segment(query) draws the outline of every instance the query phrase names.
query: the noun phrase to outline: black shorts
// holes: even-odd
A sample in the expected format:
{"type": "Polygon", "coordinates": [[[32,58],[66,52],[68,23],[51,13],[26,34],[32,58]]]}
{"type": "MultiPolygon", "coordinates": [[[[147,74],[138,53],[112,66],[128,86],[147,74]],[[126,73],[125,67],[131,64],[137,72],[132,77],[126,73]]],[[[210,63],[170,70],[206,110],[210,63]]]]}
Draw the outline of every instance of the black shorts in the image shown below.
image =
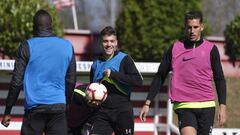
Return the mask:
{"type": "Polygon", "coordinates": [[[114,131],[115,135],[133,135],[134,133],[134,121],[133,110],[132,106],[127,106],[126,108],[122,109],[100,109],[95,118],[96,118],[93,124],[91,134],[102,135],[112,135],[112,131],[113,133],[114,131]]]}
{"type": "Polygon", "coordinates": [[[182,128],[189,126],[193,127],[197,130],[197,134],[200,135],[209,135],[212,131],[214,121],[215,113],[215,107],[211,107],[209,108],[184,108],[176,109],[175,111],[178,116],[178,123],[180,131],[181,131],[182,128]]]}
{"type": "Polygon", "coordinates": [[[61,112],[57,113],[57,112],[52,113],[48,113],[30,112],[26,112],[24,115],[21,131],[21,135],[42,135],[44,131],[45,135],[67,135],[67,124],[65,112],[61,112]]]}
{"type": "Polygon", "coordinates": [[[92,128],[92,124],[90,123],[86,123],[82,126],[74,127],[69,127],[68,134],[69,135],[90,135],[90,132],[92,128]]]}

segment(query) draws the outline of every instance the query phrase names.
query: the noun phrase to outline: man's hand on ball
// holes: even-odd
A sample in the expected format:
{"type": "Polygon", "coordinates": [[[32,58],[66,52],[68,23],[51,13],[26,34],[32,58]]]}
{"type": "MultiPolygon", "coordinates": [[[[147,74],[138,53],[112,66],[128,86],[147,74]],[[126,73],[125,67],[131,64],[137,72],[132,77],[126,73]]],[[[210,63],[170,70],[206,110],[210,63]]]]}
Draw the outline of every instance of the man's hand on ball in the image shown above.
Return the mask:
{"type": "Polygon", "coordinates": [[[104,75],[108,77],[110,77],[111,71],[110,69],[106,69],[104,72],[104,75]]]}
{"type": "Polygon", "coordinates": [[[101,103],[101,101],[95,101],[89,100],[88,103],[89,106],[94,107],[98,107],[101,103]]]}

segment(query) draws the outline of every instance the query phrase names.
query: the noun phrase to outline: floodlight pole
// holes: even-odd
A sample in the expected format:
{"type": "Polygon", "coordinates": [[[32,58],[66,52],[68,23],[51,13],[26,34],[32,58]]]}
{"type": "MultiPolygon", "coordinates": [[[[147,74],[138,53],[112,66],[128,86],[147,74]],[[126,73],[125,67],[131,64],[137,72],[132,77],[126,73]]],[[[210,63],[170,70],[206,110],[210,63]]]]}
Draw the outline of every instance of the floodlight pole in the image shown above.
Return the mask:
{"type": "Polygon", "coordinates": [[[113,1],[111,0],[110,1],[110,8],[111,14],[110,12],[111,18],[110,16],[111,20],[111,23],[112,27],[115,27],[115,15],[116,17],[115,13],[114,8],[115,5],[113,1]]]}
{"type": "MultiPolygon", "coordinates": [[[[74,30],[78,30],[78,22],[77,22],[76,6],[75,6],[75,3],[72,5],[72,15],[73,15],[73,22],[74,22],[74,30]]],[[[74,1],[75,2],[75,1],[74,1]]]]}

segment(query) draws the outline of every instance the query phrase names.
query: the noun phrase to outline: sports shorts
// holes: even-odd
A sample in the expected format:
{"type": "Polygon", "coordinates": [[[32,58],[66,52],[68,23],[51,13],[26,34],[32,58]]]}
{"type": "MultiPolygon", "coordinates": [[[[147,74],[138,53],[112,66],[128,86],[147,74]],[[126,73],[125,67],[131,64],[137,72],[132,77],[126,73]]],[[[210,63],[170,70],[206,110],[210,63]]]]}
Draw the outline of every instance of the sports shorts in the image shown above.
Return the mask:
{"type": "Polygon", "coordinates": [[[182,128],[189,126],[194,127],[196,130],[198,135],[210,135],[212,132],[213,125],[214,121],[215,113],[215,107],[210,107],[208,108],[180,108],[175,110],[175,112],[178,116],[178,122],[179,130],[181,131],[182,128]]]}
{"type": "Polygon", "coordinates": [[[126,106],[125,108],[121,109],[112,109],[108,108],[100,109],[95,118],[96,118],[93,124],[91,134],[100,135],[112,135],[112,131],[113,133],[114,131],[115,135],[133,135],[134,133],[134,119],[132,105],[130,106],[126,106]]]}

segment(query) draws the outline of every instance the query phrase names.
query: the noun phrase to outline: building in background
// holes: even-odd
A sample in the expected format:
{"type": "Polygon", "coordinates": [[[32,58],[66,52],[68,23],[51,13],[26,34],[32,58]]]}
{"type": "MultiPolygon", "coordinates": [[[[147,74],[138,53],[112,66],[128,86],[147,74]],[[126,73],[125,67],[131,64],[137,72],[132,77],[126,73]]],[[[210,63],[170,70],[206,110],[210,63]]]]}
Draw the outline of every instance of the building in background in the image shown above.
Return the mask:
{"type": "MultiPolygon", "coordinates": [[[[65,27],[65,38],[69,40],[73,43],[76,55],[76,60],[85,60],[83,61],[92,60],[94,55],[101,52],[100,43],[100,39],[98,34],[100,30],[104,27],[108,25],[114,26],[117,18],[121,10],[121,0],[49,0],[50,3],[55,5],[58,10],[61,19],[65,27]]],[[[220,52],[224,72],[226,76],[240,76],[240,69],[237,67],[233,67],[231,63],[228,60],[228,56],[225,55],[224,48],[224,41],[223,32],[225,28],[226,24],[233,20],[236,15],[240,15],[240,8],[235,8],[240,6],[240,1],[236,0],[229,1],[215,0],[203,0],[203,6],[204,4],[203,13],[207,19],[210,26],[212,30],[212,35],[207,38],[216,44],[220,52]],[[217,17],[211,17],[215,15],[217,17]]]]}
{"type": "Polygon", "coordinates": [[[224,36],[223,32],[224,32],[226,25],[230,23],[230,21],[234,20],[235,16],[240,16],[240,1],[238,0],[202,0],[203,4],[203,12],[204,18],[206,18],[211,28],[212,34],[214,36],[220,36],[220,37],[224,36]]]}
{"type": "MultiPolygon", "coordinates": [[[[78,61],[91,61],[95,55],[101,52],[99,33],[102,28],[108,25],[115,26],[116,19],[121,11],[121,0],[46,0],[51,4],[57,8],[60,17],[65,28],[64,31],[65,31],[64,38],[70,40],[74,47],[76,59],[78,61]]],[[[225,25],[229,23],[236,15],[240,15],[240,8],[240,1],[238,0],[225,1],[219,0],[203,0],[204,9],[203,10],[204,15],[207,19],[210,26],[212,30],[212,34],[208,39],[216,43],[217,47],[219,48],[223,66],[223,69],[226,76],[240,76],[240,71],[239,67],[233,67],[231,63],[229,63],[228,58],[225,54],[224,49],[224,43],[223,30],[225,29],[225,25]]],[[[2,55],[0,51],[1,60],[8,57],[2,55]]]]}
{"type": "Polygon", "coordinates": [[[109,25],[115,27],[115,22],[118,15],[120,11],[121,4],[121,0],[48,0],[50,4],[53,4],[56,8],[63,23],[65,28],[65,32],[64,37],[72,42],[74,46],[76,56],[76,60],[92,60],[95,54],[100,53],[101,50],[99,44],[99,33],[102,28],[109,25]]]}

